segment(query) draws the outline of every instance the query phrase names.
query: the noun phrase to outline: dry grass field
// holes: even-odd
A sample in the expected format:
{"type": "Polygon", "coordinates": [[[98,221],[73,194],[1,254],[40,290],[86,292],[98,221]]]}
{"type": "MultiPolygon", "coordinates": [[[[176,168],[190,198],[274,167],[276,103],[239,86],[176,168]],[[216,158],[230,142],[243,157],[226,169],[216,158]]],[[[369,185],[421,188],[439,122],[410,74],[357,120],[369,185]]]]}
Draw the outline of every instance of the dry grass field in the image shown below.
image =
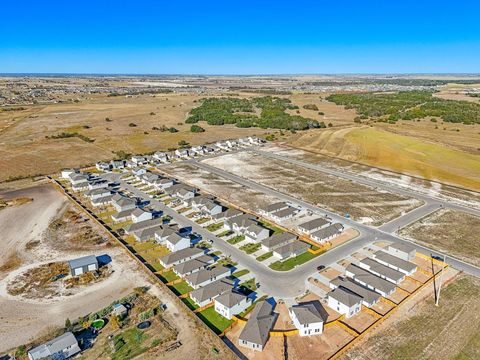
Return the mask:
{"type": "Polygon", "coordinates": [[[476,278],[468,276],[461,276],[443,288],[439,307],[435,307],[432,295],[420,300],[418,296],[404,304],[401,309],[371,334],[358,343],[341,358],[358,360],[379,359],[403,360],[408,359],[462,359],[478,359],[480,355],[480,281],[476,278]]]}
{"type": "Polygon", "coordinates": [[[0,181],[13,177],[56,172],[62,168],[91,164],[99,160],[115,158],[115,152],[120,150],[130,153],[145,153],[177,147],[180,140],[185,140],[193,145],[213,142],[222,139],[252,135],[260,135],[269,131],[256,128],[242,129],[232,125],[216,126],[200,125],[207,130],[200,134],[190,132],[190,125],[184,123],[187,114],[203,96],[186,94],[167,94],[151,96],[144,95],[132,97],[96,97],[80,103],[41,105],[31,106],[23,111],[0,112],[0,151],[2,155],[0,162],[0,181]],[[76,137],[56,139],[49,139],[45,137],[58,135],[63,132],[80,134],[94,140],[94,142],[88,142],[76,137]],[[163,126],[176,128],[178,132],[174,133],[152,130],[163,126]]]}
{"type": "Polygon", "coordinates": [[[441,209],[400,230],[400,235],[411,239],[415,241],[443,252],[454,256],[479,266],[480,264],[480,218],[470,214],[453,210],[441,209]]]}
{"type": "MultiPolygon", "coordinates": [[[[480,135],[474,132],[477,127],[464,128],[458,134],[464,133],[470,141],[463,141],[464,145],[469,147],[470,151],[466,152],[451,146],[420,138],[419,134],[426,134],[426,131],[414,134],[416,127],[411,127],[412,136],[401,135],[377,126],[371,127],[362,126],[337,129],[324,129],[311,131],[300,135],[288,143],[295,147],[373,166],[422,177],[429,179],[470,188],[476,190],[480,190],[480,156],[473,148],[476,140],[476,147],[480,142],[480,135]]],[[[453,132],[438,130],[440,135],[453,133],[453,132]]],[[[463,143],[460,138],[456,139],[459,143],[463,143]]]]}

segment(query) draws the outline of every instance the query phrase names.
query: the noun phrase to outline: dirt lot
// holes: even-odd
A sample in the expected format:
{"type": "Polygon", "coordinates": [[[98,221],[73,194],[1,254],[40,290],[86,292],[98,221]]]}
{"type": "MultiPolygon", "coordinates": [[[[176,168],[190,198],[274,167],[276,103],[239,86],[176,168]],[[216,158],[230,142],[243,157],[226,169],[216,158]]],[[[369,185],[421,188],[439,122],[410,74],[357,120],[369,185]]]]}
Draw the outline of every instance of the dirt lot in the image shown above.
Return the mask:
{"type": "MultiPolygon", "coordinates": [[[[62,217],[67,205],[64,197],[49,184],[4,194],[6,198],[22,196],[34,198],[33,202],[15,207],[10,207],[0,212],[0,230],[3,235],[0,239],[1,260],[5,262],[6,254],[19,254],[19,260],[14,271],[4,269],[0,274],[0,320],[2,324],[0,331],[0,351],[4,351],[28,342],[51,331],[53,327],[63,326],[66,318],[74,319],[99,310],[113,301],[129,294],[136,287],[144,285],[151,287],[152,294],[167,304],[166,316],[171,324],[175,324],[182,346],[178,349],[167,354],[162,354],[162,358],[175,359],[182,358],[203,359],[209,357],[213,346],[221,349],[222,357],[229,359],[231,355],[224,347],[221,340],[196,322],[193,314],[189,313],[186,308],[173,301],[173,296],[165,287],[153,284],[144,271],[121,249],[115,246],[107,246],[105,242],[98,244],[94,242],[89,246],[83,243],[78,250],[59,247],[56,235],[48,239],[45,235],[51,222],[62,217]],[[52,261],[65,260],[93,253],[99,255],[106,253],[112,258],[113,274],[102,282],[84,287],[69,296],[56,296],[49,299],[28,299],[7,294],[6,285],[19,274],[26,270],[52,261]],[[30,242],[35,242],[36,246],[27,246],[30,242]]],[[[79,226],[79,233],[89,234],[82,227],[90,226],[96,234],[102,234],[101,230],[93,223],[86,221],[76,224],[70,221],[56,229],[65,235],[73,230],[72,226],[79,226]]]]}
{"type": "Polygon", "coordinates": [[[355,345],[343,358],[364,360],[371,359],[435,359],[441,354],[441,359],[478,359],[480,355],[479,341],[480,337],[480,303],[479,299],[480,291],[480,283],[479,279],[464,275],[460,275],[457,279],[443,288],[439,308],[435,307],[430,286],[422,290],[407,302],[381,325],[355,345]]]}
{"type": "Polygon", "coordinates": [[[463,212],[445,209],[441,209],[400,230],[400,235],[411,239],[417,242],[454,256],[478,266],[480,265],[480,218],[463,212]]]}
{"type": "Polygon", "coordinates": [[[160,169],[168,174],[182,181],[182,180],[208,192],[237,206],[255,212],[260,208],[275,202],[279,201],[277,198],[261,193],[228,180],[188,164],[178,163],[164,166],[160,169]]]}
{"type": "Polygon", "coordinates": [[[355,220],[368,224],[379,225],[399,216],[399,215],[420,205],[418,200],[380,191],[336,177],[273,159],[268,159],[260,155],[245,153],[237,153],[204,160],[204,162],[235,174],[255,181],[292,195],[314,204],[319,205],[340,214],[349,214],[355,220]]]}

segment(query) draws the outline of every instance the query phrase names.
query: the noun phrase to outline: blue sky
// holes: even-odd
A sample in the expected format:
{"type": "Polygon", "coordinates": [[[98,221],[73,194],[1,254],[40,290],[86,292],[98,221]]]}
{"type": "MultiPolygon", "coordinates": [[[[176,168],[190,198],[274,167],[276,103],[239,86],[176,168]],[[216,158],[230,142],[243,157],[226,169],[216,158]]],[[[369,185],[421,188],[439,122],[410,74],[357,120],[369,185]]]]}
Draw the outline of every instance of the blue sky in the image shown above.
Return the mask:
{"type": "Polygon", "coordinates": [[[2,0],[0,20],[0,72],[115,73],[236,74],[353,73],[383,73],[480,72],[480,2],[460,0],[453,3],[427,0],[387,1],[350,0],[310,1],[301,0],[291,1],[180,1],[106,1],[2,0]]]}

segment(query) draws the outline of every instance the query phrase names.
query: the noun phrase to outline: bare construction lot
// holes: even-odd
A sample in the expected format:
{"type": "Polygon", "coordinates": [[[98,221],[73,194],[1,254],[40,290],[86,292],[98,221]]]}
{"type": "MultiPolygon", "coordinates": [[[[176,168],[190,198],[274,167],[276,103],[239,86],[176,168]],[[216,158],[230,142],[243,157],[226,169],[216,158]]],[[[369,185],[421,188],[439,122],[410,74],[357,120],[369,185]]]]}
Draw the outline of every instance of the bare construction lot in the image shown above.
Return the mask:
{"type": "Polygon", "coordinates": [[[208,172],[195,166],[185,163],[179,162],[179,163],[163,166],[162,170],[170,175],[199,188],[204,190],[241,208],[252,211],[258,211],[258,209],[266,206],[272,203],[280,201],[276,198],[246,187],[208,172]]]}
{"type": "Polygon", "coordinates": [[[480,218],[476,216],[459,211],[445,209],[441,209],[400,230],[400,235],[411,239],[415,241],[437,250],[454,256],[478,266],[480,265],[480,218]]]}
{"type": "Polygon", "coordinates": [[[361,185],[326,174],[255,154],[242,152],[208,159],[203,161],[210,165],[254,181],[291,195],[339,214],[348,214],[355,220],[367,224],[380,225],[400,215],[421,205],[420,201],[361,185]]]}

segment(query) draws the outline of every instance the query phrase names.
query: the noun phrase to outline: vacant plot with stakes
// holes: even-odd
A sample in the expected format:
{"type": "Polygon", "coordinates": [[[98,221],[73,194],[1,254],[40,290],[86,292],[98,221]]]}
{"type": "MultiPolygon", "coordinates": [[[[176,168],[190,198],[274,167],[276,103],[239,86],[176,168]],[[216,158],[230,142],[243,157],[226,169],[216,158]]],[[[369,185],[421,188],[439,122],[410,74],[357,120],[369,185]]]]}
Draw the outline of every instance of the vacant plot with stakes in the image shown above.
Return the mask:
{"type": "Polygon", "coordinates": [[[453,255],[463,260],[474,264],[480,266],[480,218],[460,211],[441,209],[400,230],[400,234],[422,244],[442,252],[453,255]]]}
{"type": "Polygon", "coordinates": [[[422,204],[417,200],[378,190],[320,172],[308,169],[259,155],[248,153],[237,153],[204,160],[204,162],[237,175],[247,178],[289,194],[314,204],[318,204],[323,207],[340,214],[348,214],[355,220],[369,224],[378,225],[397,217],[403,212],[408,211],[422,204]]]}

